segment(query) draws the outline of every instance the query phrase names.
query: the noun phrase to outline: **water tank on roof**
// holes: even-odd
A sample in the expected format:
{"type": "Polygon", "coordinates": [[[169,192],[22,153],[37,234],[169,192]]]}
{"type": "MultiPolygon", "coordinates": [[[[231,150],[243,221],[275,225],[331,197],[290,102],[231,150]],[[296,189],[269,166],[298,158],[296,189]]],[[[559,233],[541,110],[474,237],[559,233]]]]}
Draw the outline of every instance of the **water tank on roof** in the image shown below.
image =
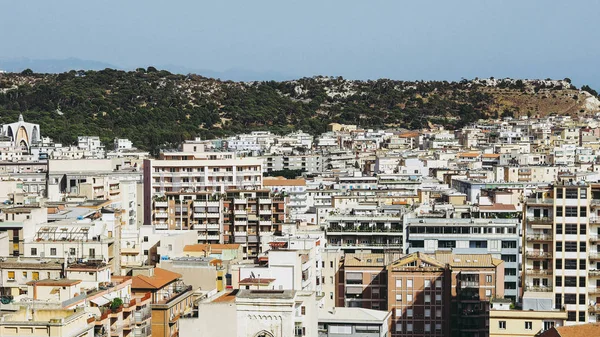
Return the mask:
{"type": "Polygon", "coordinates": [[[80,215],[80,216],[77,217],[77,220],[83,220],[84,218],[84,217],[80,215]]]}

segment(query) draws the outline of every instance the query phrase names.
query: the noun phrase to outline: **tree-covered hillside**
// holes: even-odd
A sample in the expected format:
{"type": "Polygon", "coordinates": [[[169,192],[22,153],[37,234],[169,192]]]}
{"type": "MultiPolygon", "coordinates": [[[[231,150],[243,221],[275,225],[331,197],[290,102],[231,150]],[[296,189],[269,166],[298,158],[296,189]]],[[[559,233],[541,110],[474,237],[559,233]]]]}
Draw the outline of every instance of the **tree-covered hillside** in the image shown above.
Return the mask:
{"type": "Polygon", "coordinates": [[[598,109],[597,99],[587,92],[596,93],[590,88],[585,88],[588,92],[579,91],[566,80],[561,81],[486,80],[451,82],[442,81],[412,82],[388,80],[364,81],[352,81],[339,78],[318,77],[282,82],[253,82],[243,83],[210,79],[195,75],[177,75],[151,68],[127,72],[108,69],[101,71],[74,71],[58,74],[36,74],[26,70],[20,74],[0,74],[0,123],[14,122],[21,112],[26,120],[41,125],[42,134],[64,144],[73,144],[78,135],[99,135],[108,145],[114,137],[128,137],[140,148],[155,150],[165,144],[173,144],[197,136],[209,138],[250,131],[267,129],[279,133],[299,129],[316,134],[324,131],[330,122],[358,124],[365,127],[400,127],[414,129],[426,127],[432,123],[442,124],[450,128],[460,127],[481,118],[509,115],[535,115],[553,113],[591,113],[598,109]]]}

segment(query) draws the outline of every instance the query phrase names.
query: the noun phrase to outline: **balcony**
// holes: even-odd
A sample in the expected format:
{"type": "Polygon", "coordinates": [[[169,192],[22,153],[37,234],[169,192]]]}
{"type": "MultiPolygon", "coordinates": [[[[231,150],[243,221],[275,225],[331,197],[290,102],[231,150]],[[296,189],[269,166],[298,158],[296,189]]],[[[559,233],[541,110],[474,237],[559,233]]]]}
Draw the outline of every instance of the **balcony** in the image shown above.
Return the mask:
{"type": "Polygon", "coordinates": [[[259,220],[259,225],[262,226],[270,226],[272,225],[272,221],[268,220],[269,221],[262,220],[260,222],[259,220]]]}
{"type": "Polygon", "coordinates": [[[236,221],[238,220],[234,221],[234,225],[237,226],[245,226],[247,225],[247,221],[236,221]]]}
{"type": "Polygon", "coordinates": [[[592,243],[596,243],[600,242],[600,235],[592,234],[589,237],[589,241],[592,243]]]}
{"type": "Polygon", "coordinates": [[[271,204],[272,202],[273,201],[269,198],[259,198],[259,204],[271,204]]]}
{"type": "Polygon", "coordinates": [[[600,313],[600,305],[590,305],[588,308],[588,312],[593,313],[600,313]]]}
{"type": "Polygon", "coordinates": [[[155,218],[168,218],[168,213],[166,212],[156,212],[154,215],[155,218]]]}
{"type": "Polygon", "coordinates": [[[247,199],[243,198],[235,198],[234,200],[234,204],[247,204],[247,199]]]}
{"type": "Polygon", "coordinates": [[[121,324],[114,324],[116,325],[112,325],[110,329],[111,332],[111,336],[119,336],[123,331],[123,325],[121,324]]]}
{"type": "Polygon", "coordinates": [[[237,209],[235,210],[234,211],[234,215],[243,216],[247,216],[247,210],[243,209],[237,209]]]}
{"type": "Polygon", "coordinates": [[[549,206],[553,205],[554,199],[533,198],[532,198],[528,198],[527,200],[527,204],[530,205],[536,205],[549,206]]]}
{"type": "Polygon", "coordinates": [[[536,259],[547,259],[552,258],[552,252],[534,251],[527,251],[526,250],[525,255],[527,258],[536,259]]]}
{"type": "Polygon", "coordinates": [[[247,232],[245,231],[235,231],[234,234],[234,236],[243,236],[243,237],[247,236],[247,232]]]}
{"type": "Polygon", "coordinates": [[[195,224],[193,225],[193,229],[198,230],[218,230],[220,229],[220,225],[218,224],[205,224],[199,223],[201,224],[195,224]]]}
{"type": "Polygon", "coordinates": [[[600,270],[588,270],[588,275],[592,277],[595,277],[600,276],[600,270]]]}
{"type": "Polygon", "coordinates": [[[154,225],[155,229],[165,230],[168,229],[168,224],[164,223],[155,223],[154,225]]]}
{"type": "Polygon", "coordinates": [[[187,286],[183,286],[179,289],[176,290],[172,292],[164,292],[158,295],[162,295],[162,299],[156,301],[152,304],[166,304],[183,295],[192,291],[192,287],[193,286],[189,285],[187,286]]]}
{"type": "Polygon", "coordinates": [[[208,213],[204,212],[202,213],[194,213],[194,217],[195,219],[202,218],[218,218],[220,217],[220,213],[208,213]]]}
{"type": "Polygon", "coordinates": [[[220,236],[218,235],[202,235],[202,234],[198,236],[198,240],[219,240],[220,238],[220,236]]]}
{"type": "Polygon", "coordinates": [[[591,252],[587,255],[589,255],[589,259],[592,260],[600,260],[600,253],[596,252],[591,252]]]}
{"type": "Polygon", "coordinates": [[[155,201],[154,206],[156,208],[167,208],[168,206],[168,202],[164,201],[155,201]]]}
{"type": "Polygon", "coordinates": [[[554,240],[553,239],[552,235],[542,234],[539,234],[535,235],[528,235],[526,236],[526,240],[531,242],[550,241],[554,240]]]}
{"type": "Polygon", "coordinates": [[[259,209],[259,215],[272,215],[272,210],[270,209],[259,209]]]}
{"type": "Polygon", "coordinates": [[[600,287],[588,287],[588,294],[600,294],[600,287]]]}
{"type": "Polygon", "coordinates": [[[530,285],[526,285],[525,290],[525,291],[538,292],[551,292],[553,291],[553,287],[550,285],[540,285],[536,286],[530,285]]]}
{"type": "Polygon", "coordinates": [[[135,312],[134,313],[134,321],[136,324],[140,324],[147,320],[151,317],[151,309],[148,307],[135,312]]]}
{"type": "Polygon", "coordinates": [[[461,288],[478,288],[480,284],[479,283],[478,281],[461,280],[460,283],[461,288]]]}
{"type": "Polygon", "coordinates": [[[553,218],[549,217],[528,217],[527,219],[529,224],[552,224],[553,222],[553,218]]]}
{"type": "Polygon", "coordinates": [[[552,269],[526,269],[525,273],[527,274],[525,275],[552,275],[553,271],[552,269]]]}

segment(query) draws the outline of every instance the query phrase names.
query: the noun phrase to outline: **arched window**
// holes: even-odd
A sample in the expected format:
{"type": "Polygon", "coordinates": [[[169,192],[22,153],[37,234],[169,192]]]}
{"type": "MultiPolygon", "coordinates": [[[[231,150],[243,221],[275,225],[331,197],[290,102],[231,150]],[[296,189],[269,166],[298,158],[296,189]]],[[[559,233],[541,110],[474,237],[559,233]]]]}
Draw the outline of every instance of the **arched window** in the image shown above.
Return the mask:
{"type": "Polygon", "coordinates": [[[263,330],[259,332],[253,337],[274,337],[273,333],[269,332],[265,330],[263,330]]]}

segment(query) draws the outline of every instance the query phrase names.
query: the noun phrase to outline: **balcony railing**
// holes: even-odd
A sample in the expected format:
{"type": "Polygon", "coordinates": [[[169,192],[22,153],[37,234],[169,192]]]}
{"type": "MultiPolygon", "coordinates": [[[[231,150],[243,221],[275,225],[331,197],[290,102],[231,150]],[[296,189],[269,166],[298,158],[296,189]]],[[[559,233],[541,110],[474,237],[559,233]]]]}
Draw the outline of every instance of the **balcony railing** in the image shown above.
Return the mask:
{"type": "Polygon", "coordinates": [[[401,233],[403,232],[402,228],[390,228],[384,227],[386,228],[364,227],[331,227],[326,229],[327,232],[333,232],[331,233],[342,232],[363,232],[368,233],[366,232],[377,233],[387,233],[391,232],[396,233],[401,233]]]}
{"type": "Polygon", "coordinates": [[[589,255],[589,259],[592,260],[600,260],[600,253],[596,252],[592,252],[587,255],[589,255]]]}
{"type": "Polygon", "coordinates": [[[589,236],[589,241],[593,243],[596,242],[600,242],[600,235],[593,234],[589,236]]]}
{"type": "Polygon", "coordinates": [[[464,288],[469,287],[473,287],[477,288],[480,285],[478,281],[471,281],[461,280],[460,283],[461,287],[464,288]]]}
{"type": "Polygon", "coordinates": [[[543,234],[539,234],[537,235],[527,235],[526,237],[527,241],[552,241],[553,239],[554,238],[550,235],[543,234]]]}
{"type": "Polygon", "coordinates": [[[529,275],[551,275],[553,272],[553,270],[551,269],[526,269],[526,274],[529,275]]]}
{"type": "Polygon", "coordinates": [[[552,224],[553,222],[553,218],[549,217],[528,217],[527,219],[529,223],[549,224],[552,224]]]}
{"type": "Polygon", "coordinates": [[[533,251],[526,251],[526,254],[525,252],[526,257],[534,259],[539,258],[541,259],[552,258],[552,252],[533,251]]]}
{"type": "Polygon", "coordinates": [[[536,286],[531,285],[526,285],[525,290],[525,291],[538,292],[552,292],[553,290],[552,286],[550,285],[545,285],[547,286],[542,285],[536,286]]]}

